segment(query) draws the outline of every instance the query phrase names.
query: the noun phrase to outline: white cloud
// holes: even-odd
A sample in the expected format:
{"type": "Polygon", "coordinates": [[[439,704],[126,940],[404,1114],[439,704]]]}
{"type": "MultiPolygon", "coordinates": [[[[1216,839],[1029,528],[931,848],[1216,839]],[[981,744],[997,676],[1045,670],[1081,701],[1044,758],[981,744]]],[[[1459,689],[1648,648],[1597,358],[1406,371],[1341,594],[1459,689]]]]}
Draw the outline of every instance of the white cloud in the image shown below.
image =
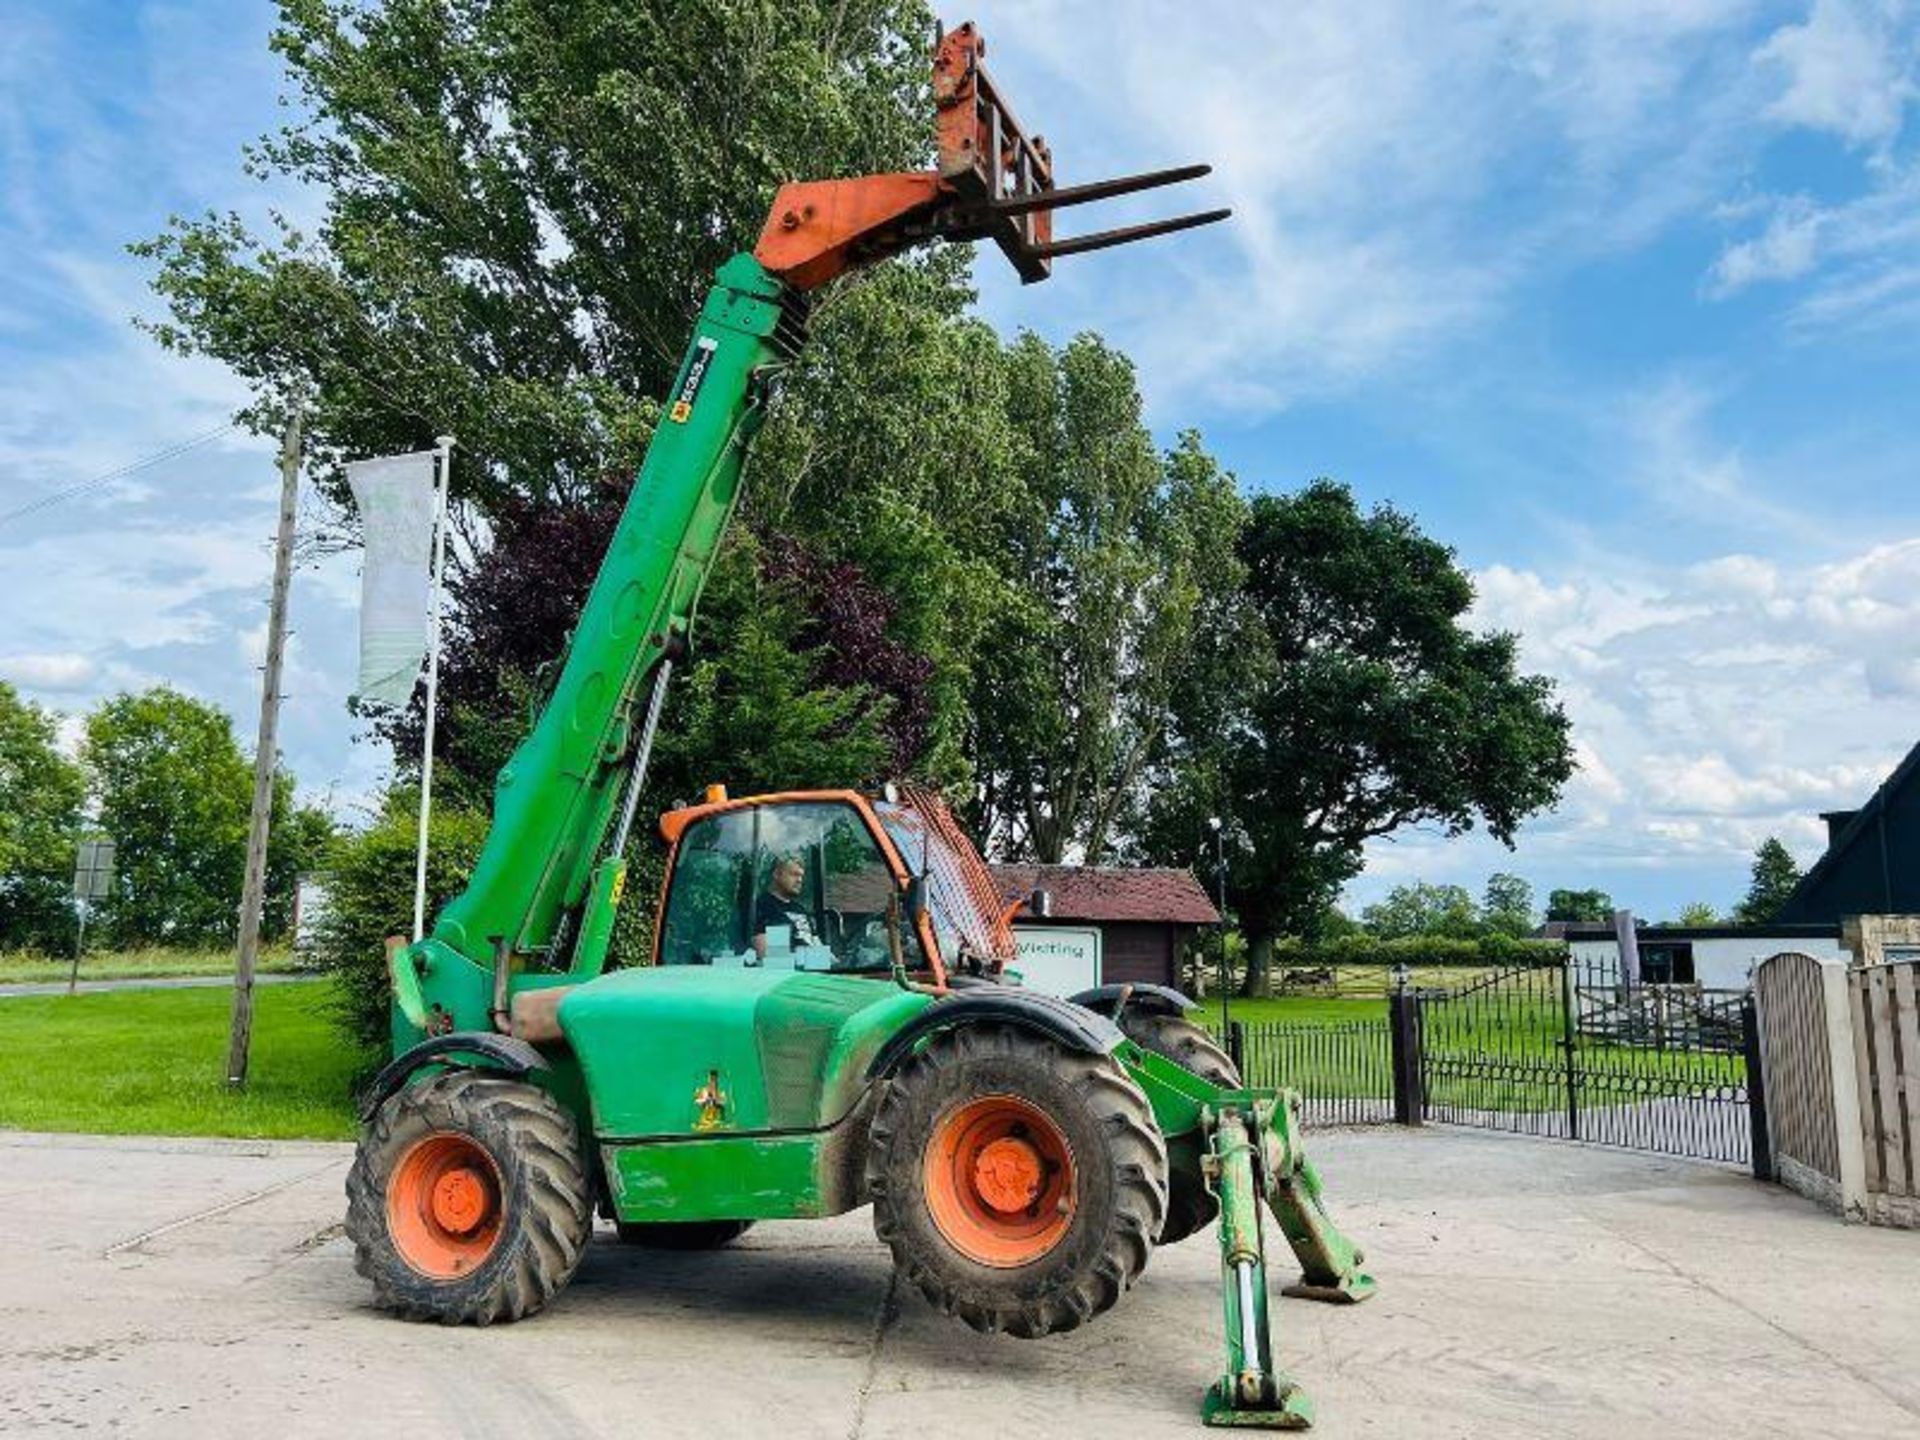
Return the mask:
{"type": "Polygon", "coordinates": [[[1803,197],[1796,197],[1781,205],[1759,237],[1728,246],[1715,262],[1710,273],[1709,293],[1718,298],[1728,296],[1756,282],[1794,279],[1810,271],[1816,263],[1820,231],[1825,215],[1803,197]]]}
{"type": "Polygon", "coordinates": [[[1780,27],[1755,53],[1756,62],[1782,72],[1786,87],[1769,108],[1770,115],[1783,123],[1831,132],[1858,144],[1876,144],[1891,140],[1900,130],[1905,106],[1915,93],[1912,44],[1896,23],[1907,6],[1870,0],[1816,0],[1804,23],[1780,27]]]}
{"type": "Polygon", "coordinates": [[[0,659],[0,676],[23,686],[43,691],[62,692],[84,689],[95,679],[98,667],[92,659],[83,654],[72,652],[17,655],[0,659]]]}
{"type": "MultiPolygon", "coordinates": [[[[1335,393],[1414,362],[1490,320],[1520,288],[1595,255],[1633,244],[1721,192],[1728,153],[1744,146],[1761,91],[1737,36],[1749,8],[1742,0],[1646,0],[1601,6],[1516,0],[1435,7],[1410,0],[1328,0],[1277,7],[1234,7],[1231,23],[1170,25],[1157,5],[1083,2],[1044,7],[989,3],[977,7],[985,31],[1019,36],[997,78],[1024,101],[1021,113],[1050,136],[1065,182],[1187,159],[1211,160],[1217,172],[1190,204],[1230,203],[1236,218],[1218,230],[1090,263],[1062,262],[1044,308],[1027,299],[991,264],[980,271],[992,312],[1045,330],[1097,297],[1102,326],[1138,358],[1155,406],[1247,417],[1335,393]]],[[[1112,208],[1113,222],[1169,211],[1172,194],[1112,208]]]]}

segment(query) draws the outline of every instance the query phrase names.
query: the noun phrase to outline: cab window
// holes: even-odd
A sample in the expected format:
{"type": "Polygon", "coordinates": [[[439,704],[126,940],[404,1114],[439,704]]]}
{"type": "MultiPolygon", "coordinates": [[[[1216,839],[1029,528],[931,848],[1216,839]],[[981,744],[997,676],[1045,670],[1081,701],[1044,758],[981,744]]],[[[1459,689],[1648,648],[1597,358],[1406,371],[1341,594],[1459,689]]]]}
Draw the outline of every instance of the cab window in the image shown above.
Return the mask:
{"type": "MultiPolygon", "coordinates": [[[[661,963],[819,970],[886,971],[892,962],[886,929],[888,909],[897,887],[883,854],[856,809],[840,803],[768,805],[726,812],[689,825],[680,840],[662,926],[661,963]]],[[[919,967],[917,941],[908,935],[909,965],[919,967]]]]}

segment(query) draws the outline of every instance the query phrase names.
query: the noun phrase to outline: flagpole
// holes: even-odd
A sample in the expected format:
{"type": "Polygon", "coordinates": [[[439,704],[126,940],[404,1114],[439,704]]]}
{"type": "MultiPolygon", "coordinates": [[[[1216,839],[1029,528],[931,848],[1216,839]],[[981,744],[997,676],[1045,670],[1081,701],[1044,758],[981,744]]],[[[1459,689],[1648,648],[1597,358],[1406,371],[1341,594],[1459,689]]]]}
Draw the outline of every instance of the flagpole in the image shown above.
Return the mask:
{"type": "Polygon", "coordinates": [[[429,830],[441,629],[446,524],[448,513],[452,435],[437,436],[437,482],[427,667],[427,683],[413,919],[413,940],[418,943],[424,935],[429,830]]]}

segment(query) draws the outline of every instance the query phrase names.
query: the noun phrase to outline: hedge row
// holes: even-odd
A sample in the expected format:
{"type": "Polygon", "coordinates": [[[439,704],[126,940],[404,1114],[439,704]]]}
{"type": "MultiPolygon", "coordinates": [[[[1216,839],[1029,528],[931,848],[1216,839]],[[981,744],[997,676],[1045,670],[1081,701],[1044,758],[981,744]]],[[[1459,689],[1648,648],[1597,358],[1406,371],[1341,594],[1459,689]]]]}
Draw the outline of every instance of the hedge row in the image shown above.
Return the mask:
{"type": "Polygon", "coordinates": [[[1359,966],[1384,967],[1498,967],[1559,962],[1568,952],[1563,941],[1520,938],[1497,934],[1474,938],[1415,936],[1385,939],[1361,933],[1319,940],[1283,939],[1275,943],[1272,963],[1274,971],[1359,966]]]}

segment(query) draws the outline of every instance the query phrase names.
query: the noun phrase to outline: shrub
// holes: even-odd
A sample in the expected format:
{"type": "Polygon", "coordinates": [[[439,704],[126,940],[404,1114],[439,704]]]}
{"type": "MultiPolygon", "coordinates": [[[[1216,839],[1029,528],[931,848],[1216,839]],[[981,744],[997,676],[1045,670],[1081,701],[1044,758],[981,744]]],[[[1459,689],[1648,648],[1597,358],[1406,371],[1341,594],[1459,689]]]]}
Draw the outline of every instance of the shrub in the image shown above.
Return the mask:
{"type": "MultiPolygon", "coordinates": [[[[327,908],[315,927],[314,963],[339,979],[336,1020],[354,1041],[369,1048],[385,1048],[389,1038],[389,992],[384,943],[390,935],[411,935],[418,817],[416,791],[397,790],[389,794],[381,818],[367,830],[342,837],[335,845],[327,878],[327,908]]],[[[437,805],[430,824],[427,905],[428,919],[465,886],[489,826],[485,815],[437,805]]]]}
{"type": "Polygon", "coordinates": [[[1273,964],[1275,970],[1348,966],[1394,967],[1404,965],[1411,969],[1438,967],[1490,968],[1557,961],[1567,953],[1563,941],[1520,938],[1496,933],[1474,938],[1421,934],[1385,939],[1364,932],[1313,940],[1290,937],[1275,941],[1273,964]]]}

